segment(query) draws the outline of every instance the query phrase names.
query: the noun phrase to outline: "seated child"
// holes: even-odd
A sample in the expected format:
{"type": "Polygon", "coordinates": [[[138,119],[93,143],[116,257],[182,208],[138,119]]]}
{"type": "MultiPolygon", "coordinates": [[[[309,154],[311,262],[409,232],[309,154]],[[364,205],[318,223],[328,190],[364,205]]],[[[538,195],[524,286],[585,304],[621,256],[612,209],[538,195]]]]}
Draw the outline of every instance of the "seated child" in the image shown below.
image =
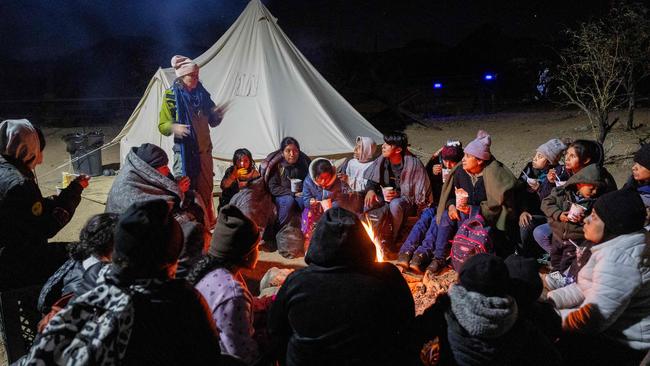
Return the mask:
{"type": "Polygon", "coordinates": [[[302,199],[305,207],[302,213],[302,229],[305,239],[305,253],[309,244],[312,232],[316,224],[324,212],[331,207],[340,207],[345,199],[347,188],[343,182],[337,177],[335,168],[330,161],[324,158],[315,158],[309,166],[309,173],[303,184],[302,199]]]}
{"type": "Polygon", "coordinates": [[[525,166],[518,179],[527,187],[525,191],[522,190],[522,197],[520,200],[521,213],[519,218],[520,234],[520,254],[527,256],[534,257],[540,254],[538,245],[534,242],[533,235],[533,231],[537,226],[547,223],[546,217],[540,209],[541,201],[551,192],[542,188],[547,186],[547,176],[548,172],[556,167],[564,151],[567,147],[561,140],[554,138],[539,146],[533,159],[525,166]]]}
{"type": "Polygon", "coordinates": [[[218,209],[228,204],[234,195],[249,184],[250,181],[260,176],[259,172],[257,170],[250,151],[244,148],[240,148],[235,151],[232,159],[233,163],[225,172],[220,184],[222,193],[218,209]]]}
{"type": "Polygon", "coordinates": [[[355,193],[351,195],[351,199],[354,198],[352,204],[353,212],[360,213],[363,209],[363,193],[365,192],[367,180],[364,176],[366,169],[372,164],[374,155],[376,148],[376,143],[369,137],[357,137],[353,154],[353,158],[347,160],[339,167],[338,172],[339,179],[343,182],[347,184],[351,192],[355,193]]]}
{"type": "MultiPolygon", "coordinates": [[[[434,257],[434,245],[436,238],[437,226],[435,220],[436,207],[434,206],[424,210],[419,219],[410,232],[406,240],[400,249],[397,261],[397,264],[406,268],[410,267],[414,272],[422,272],[434,257]]],[[[430,176],[434,194],[433,201],[438,202],[442,186],[447,179],[449,173],[461,160],[463,156],[463,149],[461,143],[457,141],[449,141],[446,145],[437,152],[427,165],[427,172],[432,174],[430,176]],[[434,162],[440,162],[440,164],[431,164],[432,160],[434,162]]]]}
{"type": "Polygon", "coordinates": [[[452,161],[457,163],[461,161],[463,156],[462,142],[455,140],[448,140],[446,144],[434,153],[425,167],[430,181],[433,199],[432,207],[438,204],[438,201],[441,193],[442,187],[451,170],[456,164],[449,166],[444,161],[452,161]],[[443,150],[447,153],[443,157],[443,150]]]}
{"type": "MultiPolygon", "coordinates": [[[[615,180],[603,165],[604,159],[604,151],[602,145],[596,141],[588,140],[576,140],[569,144],[564,157],[564,165],[559,165],[549,170],[546,182],[541,184],[540,191],[543,196],[548,196],[553,188],[565,185],[570,177],[577,173],[590,164],[594,164],[599,167],[605,184],[603,193],[613,191],[617,189],[615,180]]],[[[551,248],[551,239],[552,231],[549,224],[543,224],[536,227],[532,233],[536,241],[545,251],[550,252],[551,248]]]]}
{"type": "Polygon", "coordinates": [[[590,164],[571,177],[564,186],[555,188],[542,202],[541,210],[546,214],[553,233],[552,243],[550,252],[552,273],[545,277],[545,283],[549,289],[555,289],[570,283],[573,279],[565,277],[565,273],[576,258],[576,249],[584,246],[585,239],[583,229],[583,220],[590,212],[592,206],[599,193],[603,191],[605,184],[602,172],[599,166],[595,164],[590,164]],[[579,210],[575,210],[574,204],[581,206],[579,210]]]}

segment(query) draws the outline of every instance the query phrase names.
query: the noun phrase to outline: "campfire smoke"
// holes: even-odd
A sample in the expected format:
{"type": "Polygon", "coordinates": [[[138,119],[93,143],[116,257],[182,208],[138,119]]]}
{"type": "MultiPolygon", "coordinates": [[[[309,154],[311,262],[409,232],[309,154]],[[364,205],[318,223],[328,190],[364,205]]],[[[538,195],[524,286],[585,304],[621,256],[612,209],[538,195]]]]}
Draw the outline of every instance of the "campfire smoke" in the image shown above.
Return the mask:
{"type": "Polygon", "coordinates": [[[369,237],[375,246],[376,252],[377,262],[383,262],[384,260],[383,252],[381,246],[379,236],[375,234],[372,226],[371,220],[366,216],[361,222],[369,237]]]}

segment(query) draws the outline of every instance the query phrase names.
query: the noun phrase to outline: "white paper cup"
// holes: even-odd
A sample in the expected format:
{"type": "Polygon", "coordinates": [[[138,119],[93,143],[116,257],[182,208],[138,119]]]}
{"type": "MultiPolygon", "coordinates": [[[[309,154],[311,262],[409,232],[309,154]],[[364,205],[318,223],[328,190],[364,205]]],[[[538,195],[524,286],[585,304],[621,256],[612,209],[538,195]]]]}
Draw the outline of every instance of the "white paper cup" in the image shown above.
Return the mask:
{"type": "Polygon", "coordinates": [[[571,207],[567,216],[568,216],[569,221],[576,222],[578,222],[580,218],[584,213],[586,210],[586,208],[578,204],[574,203],[572,203],[571,207]]]}
{"type": "Polygon", "coordinates": [[[443,168],[442,169],[442,182],[445,183],[449,178],[451,171],[451,169],[443,168]]]}
{"type": "Polygon", "coordinates": [[[467,192],[463,190],[458,190],[454,193],[456,194],[456,208],[460,210],[464,210],[467,206],[468,204],[468,200],[469,196],[467,192]]]}
{"type": "Polygon", "coordinates": [[[329,199],[324,199],[320,201],[320,203],[323,209],[323,211],[326,211],[332,207],[332,202],[331,198],[327,198],[329,199]]]}
{"type": "Polygon", "coordinates": [[[392,199],[393,198],[389,199],[388,200],[387,195],[388,193],[392,193],[394,190],[394,188],[392,187],[382,187],[382,191],[384,198],[384,199],[386,202],[390,202],[392,199]]]}
{"type": "Polygon", "coordinates": [[[302,192],[302,180],[300,179],[290,179],[291,183],[291,190],[293,193],[302,192]]]}

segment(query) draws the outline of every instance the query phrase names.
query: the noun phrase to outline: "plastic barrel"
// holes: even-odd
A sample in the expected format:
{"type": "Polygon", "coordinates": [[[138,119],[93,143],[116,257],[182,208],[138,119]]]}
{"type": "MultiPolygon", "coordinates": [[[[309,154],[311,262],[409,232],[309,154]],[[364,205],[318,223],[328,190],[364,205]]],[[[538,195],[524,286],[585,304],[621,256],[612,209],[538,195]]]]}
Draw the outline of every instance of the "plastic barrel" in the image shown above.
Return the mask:
{"type": "Polygon", "coordinates": [[[73,133],[62,136],[62,140],[66,143],[66,150],[71,156],[74,173],[78,174],[82,173],[92,176],[98,176],[103,174],[102,163],[101,150],[95,150],[103,145],[104,135],[100,130],[88,133],[73,133]]]}

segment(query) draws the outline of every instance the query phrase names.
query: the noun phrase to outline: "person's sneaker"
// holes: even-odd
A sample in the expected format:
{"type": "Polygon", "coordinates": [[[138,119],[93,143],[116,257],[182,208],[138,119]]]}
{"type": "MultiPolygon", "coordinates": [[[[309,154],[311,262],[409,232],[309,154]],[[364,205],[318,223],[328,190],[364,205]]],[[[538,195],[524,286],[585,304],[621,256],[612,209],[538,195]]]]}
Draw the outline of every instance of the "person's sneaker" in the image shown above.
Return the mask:
{"type": "Polygon", "coordinates": [[[428,259],[427,255],[420,253],[414,254],[409,264],[410,269],[416,273],[420,273],[424,272],[427,262],[428,264],[428,259]]]}
{"type": "Polygon", "coordinates": [[[446,267],[446,263],[445,259],[441,258],[434,258],[429,265],[426,270],[434,274],[438,274],[439,273],[446,267]]]}
{"type": "Polygon", "coordinates": [[[408,269],[409,265],[409,263],[412,257],[412,253],[407,251],[405,252],[400,252],[398,256],[396,264],[406,269],[408,269]]]}
{"type": "Polygon", "coordinates": [[[546,274],[543,279],[543,281],[545,286],[548,290],[552,290],[560,288],[565,286],[566,282],[566,280],[564,276],[561,272],[557,271],[546,274]]]}

